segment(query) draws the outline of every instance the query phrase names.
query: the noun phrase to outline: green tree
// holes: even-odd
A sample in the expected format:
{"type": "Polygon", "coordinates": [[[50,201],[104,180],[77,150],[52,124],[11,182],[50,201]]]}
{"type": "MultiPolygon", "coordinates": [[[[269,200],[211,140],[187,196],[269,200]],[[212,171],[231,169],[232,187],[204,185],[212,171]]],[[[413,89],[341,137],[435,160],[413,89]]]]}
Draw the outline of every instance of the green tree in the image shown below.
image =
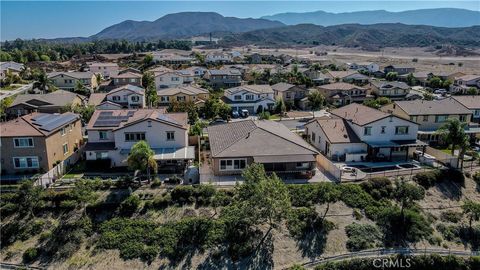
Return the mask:
{"type": "Polygon", "coordinates": [[[95,202],[98,197],[98,196],[95,192],[92,185],[87,181],[89,180],[80,180],[75,182],[75,186],[71,191],[71,196],[74,198],[76,202],[80,204],[80,205],[83,210],[84,216],[86,213],[86,207],[90,204],[95,202]]]}
{"type": "Polygon", "coordinates": [[[418,186],[408,183],[402,181],[398,181],[396,184],[396,188],[394,192],[394,197],[395,199],[399,204],[401,208],[401,214],[403,217],[405,208],[410,207],[412,207],[414,202],[423,199],[425,195],[425,191],[422,187],[418,186]]]}
{"type": "Polygon", "coordinates": [[[433,100],[434,98],[433,94],[429,92],[424,92],[423,95],[423,99],[429,101],[433,100]]]}
{"type": "Polygon", "coordinates": [[[152,55],[150,54],[146,54],[142,62],[143,64],[143,69],[145,69],[149,67],[154,65],[154,60],[152,55]]]}
{"type": "Polygon", "coordinates": [[[322,109],[323,106],[325,101],[325,97],[317,90],[311,90],[308,95],[307,98],[308,98],[310,109],[311,107],[313,118],[314,116],[314,112],[319,110],[322,109]]]}
{"type": "Polygon", "coordinates": [[[3,51],[0,51],[0,62],[5,62],[12,61],[13,59],[11,55],[7,52],[3,51]]]}
{"type": "Polygon", "coordinates": [[[469,228],[471,233],[473,233],[473,230],[472,225],[473,221],[477,221],[480,220],[480,203],[469,200],[467,200],[463,203],[462,207],[463,213],[468,217],[469,221],[469,228]]]}
{"type": "Polygon", "coordinates": [[[34,81],[33,86],[34,90],[36,88],[40,90],[48,92],[52,92],[56,90],[56,88],[53,83],[53,82],[43,70],[38,70],[34,75],[33,74],[35,82],[34,81]]]}
{"type": "Polygon", "coordinates": [[[439,128],[437,132],[442,138],[442,139],[446,144],[451,145],[451,154],[454,155],[454,152],[457,147],[465,144],[466,138],[465,129],[467,124],[461,122],[456,118],[450,118],[439,128]]]}
{"type": "Polygon", "coordinates": [[[77,80],[74,88],[74,92],[79,94],[82,95],[88,95],[90,93],[89,89],[85,86],[78,80],[77,80]]]}
{"type": "Polygon", "coordinates": [[[33,180],[23,180],[20,184],[18,191],[18,201],[17,203],[20,211],[34,217],[34,210],[38,209],[42,205],[43,201],[41,199],[43,191],[41,186],[35,186],[33,180]]]}
{"type": "Polygon", "coordinates": [[[441,88],[443,86],[443,82],[442,81],[439,77],[435,76],[431,78],[428,81],[429,86],[432,88],[441,88]]]}
{"type": "Polygon", "coordinates": [[[6,109],[12,105],[14,100],[13,99],[12,97],[6,97],[0,101],[0,118],[4,120],[6,119],[6,109]]]}
{"type": "Polygon", "coordinates": [[[283,117],[286,111],[286,105],[282,97],[278,97],[276,101],[275,107],[275,111],[278,115],[279,113],[281,117],[283,117]]]}
{"type": "Polygon", "coordinates": [[[151,72],[145,72],[142,77],[142,85],[145,89],[146,101],[148,107],[156,107],[156,106],[158,102],[158,96],[156,91],[154,74],[151,72]]]}
{"type": "Polygon", "coordinates": [[[134,170],[138,170],[143,173],[147,172],[147,177],[150,181],[150,172],[153,171],[156,175],[157,168],[157,164],[154,158],[154,151],[150,147],[146,141],[140,141],[135,144],[132,147],[129,155],[127,161],[129,169],[134,170]]]}
{"type": "Polygon", "coordinates": [[[477,88],[473,87],[469,87],[471,88],[468,88],[467,93],[467,95],[478,95],[478,93],[479,93],[477,88]]]}
{"type": "Polygon", "coordinates": [[[409,73],[407,77],[407,84],[411,86],[416,85],[417,81],[413,74],[411,73],[409,73]]]}
{"type": "Polygon", "coordinates": [[[442,88],[446,89],[448,90],[453,83],[453,81],[449,79],[448,79],[442,82],[442,88]]]}
{"type": "Polygon", "coordinates": [[[322,220],[323,221],[328,213],[330,206],[331,203],[335,203],[339,200],[341,196],[341,192],[339,188],[337,188],[334,184],[328,183],[323,183],[319,185],[317,191],[315,199],[314,197],[314,202],[322,204],[326,204],[326,209],[323,215],[322,220]]]}
{"type": "Polygon", "coordinates": [[[386,75],[386,80],[391,81],[397,80],[398,76],[398,73],[396,72],[388,72],[386,75]]]}

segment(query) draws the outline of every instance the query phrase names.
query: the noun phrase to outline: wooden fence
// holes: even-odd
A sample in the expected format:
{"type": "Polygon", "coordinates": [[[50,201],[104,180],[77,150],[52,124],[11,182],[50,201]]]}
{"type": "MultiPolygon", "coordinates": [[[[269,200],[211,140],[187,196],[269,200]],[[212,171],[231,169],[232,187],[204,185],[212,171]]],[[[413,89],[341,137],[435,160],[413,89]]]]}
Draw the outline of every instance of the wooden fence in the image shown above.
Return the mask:
{"type": "Polygon", "coordinates": [[[66,159],[59,163],[46,173],[41,176],[37,178],[34,184],[39,186],[46,187],[53,183],[55,181],[66,173],[70,166],[73,166],[81,157],[84,151],[84,146],[82,146],[73,153],[66,159]]]}

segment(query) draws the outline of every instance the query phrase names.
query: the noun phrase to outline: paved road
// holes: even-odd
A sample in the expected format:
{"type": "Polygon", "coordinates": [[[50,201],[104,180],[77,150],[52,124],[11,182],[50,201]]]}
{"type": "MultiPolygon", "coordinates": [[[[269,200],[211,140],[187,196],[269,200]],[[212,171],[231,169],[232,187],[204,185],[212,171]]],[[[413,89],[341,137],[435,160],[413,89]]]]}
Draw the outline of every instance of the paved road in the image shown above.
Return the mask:
{"type": "Polygon", "coordinates": [[[17,89],[13,90],[0,90],[0,100],[3,100],[4,98],[12,96],[17,94],[24,93],[28,90],[32,88],[33,84],[34,83],[29,83],[31,84],[25,85],[17,89]]]}

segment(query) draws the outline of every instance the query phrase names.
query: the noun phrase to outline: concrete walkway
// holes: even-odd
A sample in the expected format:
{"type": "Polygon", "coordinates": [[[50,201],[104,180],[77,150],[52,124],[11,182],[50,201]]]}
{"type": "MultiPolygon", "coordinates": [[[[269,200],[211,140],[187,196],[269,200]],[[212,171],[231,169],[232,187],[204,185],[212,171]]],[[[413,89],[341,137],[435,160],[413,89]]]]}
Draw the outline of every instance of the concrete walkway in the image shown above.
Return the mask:
{"type": "Polygon", "coordinates": [[[17,89],[13,90],[1,90],[0,88],[0,100],[2,100],[8,97],[18,94],[22,94],[32,88],[33,84],[34,83],[29,83],[31,84],[21,86],[17,89]]]}

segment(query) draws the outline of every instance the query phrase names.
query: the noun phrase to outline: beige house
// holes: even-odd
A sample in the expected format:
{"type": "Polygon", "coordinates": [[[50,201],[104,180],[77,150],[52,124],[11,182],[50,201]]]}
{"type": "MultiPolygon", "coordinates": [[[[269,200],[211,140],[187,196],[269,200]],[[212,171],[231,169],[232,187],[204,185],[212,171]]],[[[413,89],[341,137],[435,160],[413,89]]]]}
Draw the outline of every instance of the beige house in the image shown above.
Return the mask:
{"type": "Polygon", "coordinates": [[[112,81],[112,85],[115,87],[123,86],[128,84],[138,86],[142,86],[142,74],[128,70],[124,70],[126,71],[121,71],[117,74],[111,76],[112,81]]]}
{"type": "Polygon", "coordinates": [[[107,63],[98,62],[94,62],[96,63],[92,63],[88,64],[90,72],[92,72],[96,74],[100,74],[104,77],[109,77],[113,75],[118,74],[119,70],[119,67],[117,63],[111,63],[105,62],[107,63]]]}
{"type": "Polygon", "coordinates": [[[275,99],[277,99],[281,97],[285,102],[294,102],[300,100],[308,95],[308,89],[303,86],[300,86],[282,82],[272,85],[271,87],[273,90],[275,99]]]}
{"type": "Polygon", "coordinates": [[[410,86],[403,82],[391,81],[381,81],[375,80],[370,83],[372,93],[379,97],[386,97],[392,100],[402,100],[406,98],[410,91],[410,86]]]}
{"type": "Polygon", "coordinates": [[[194,86],[186,85],[172,88],[168,88],[157,91],[157,94],[159,98],[159,105],[164,106],[169,106],[173,102],[191,102],[195,103],[197,107],[203,107],[205,102],[209,97],[209,91],[205,89],[194,86]]]}
{"type": "Polygon", "coordinates": [[[1,154],[2,152],[1,165],[1,171],[2,175],[22,174],[33,174],[39,172],[45,172],[51,169],[60,161],[67,160],[78,148],[82,143],[82,138],[81,123],[79,115],[72,113],[55,114],[33,113],[0,124],[1,154]]]}
{"type": "Polygon", "coordinates": [[[367,88],[362,87],[347,83],[341,82],[323,85],[317,87],[318,91],[325,97],[328,102],[336,106],[343,106],[352,103],[362,103],[364,100],[373,98],[368,92],[367,88]]]}
{"type": "Polygon", "coordinates": [[[98,87],[98,83],[95,74],[91,72],[53,72],[48,74],[48,78],[52,80],[53,84],[60,89],[70,91],[74,91],[78,81],[79,82],[86,87],[94,90],[98,87]]]}
{"type": "Polygon", "coordinates": [[[437,141],[439,137],[436,131],[449,119],[455,118],[464,123],[470,123],[472,115],[472,112],[453,98],[447,98],[440,100],[433,100],[429,101],[425,100],[395,101],[394,103],[386,105],[381,108],[381,111],[392,114],[419,124],[418,139],[425,141],[437,141]]]}

